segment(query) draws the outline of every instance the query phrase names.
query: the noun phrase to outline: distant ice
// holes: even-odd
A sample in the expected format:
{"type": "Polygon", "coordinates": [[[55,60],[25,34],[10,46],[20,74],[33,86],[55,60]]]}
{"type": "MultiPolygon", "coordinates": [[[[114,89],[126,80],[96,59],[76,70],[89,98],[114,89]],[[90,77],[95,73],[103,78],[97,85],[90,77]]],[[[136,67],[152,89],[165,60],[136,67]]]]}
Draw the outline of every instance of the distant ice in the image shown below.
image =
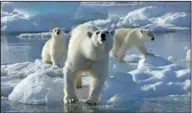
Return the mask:
{"type": "Polygon", "coordinates": [[[17,36],[17,37],[21,39],[25,39],[28,38],[29,39],[30,38],[31,39],[35,38],[40,39],[49,39],[51,37],[51,33],[49,32],[44,32],[40,33],[24,33],[17,36]]]}
{"type": "MultiPolygon", "coordinates": [[[[115,104],[128,101],[132,99],[139,98],[160,97],[170,95],[185,95],[190,94],[190,69],[187,69],[179,65],[173,63],[160,56],[149,56],[145,58],[141,56],[133,54],[125,57],[126,64],[122,64],[117,61],[113,58],[110,58],[109,65],[109,77],[106,81],[103,90],[101,94],[101,102],[111,104],[109,103],[115,104]]],[[[1,65],[1,86],[2,96],[8,97],[11,101],[29,104],[63,104],[63,82],[62,75],[63,77],[62,69],[57,67],[52,66],[47,64],[43,64],[41,60],[39,59],[34,62],[27,62],[5,65],[1,65]]],[[[86,75],[83,76],[83,85],[84,85],[82,89],[77,90],[78,97],[83,100],[87,98],[88,92],[88,85],[90,81],[90,77],[86,75]]]]}
{"type": "Polygon", "coordinates": [[[98,26],[102,28],[110,28],[129,27],[127,28],[134,27],[139,27],[144,29],[148,29],[152,30],[156,32],[164,32],[180,30],[186,30],[190,29],[190,14],[188,14],[184,12],[180,12],[174,13],[166,12],[163,8],[155,6],[148,6],[146,7],[140,8],[128,13],[125,17],[111,16],[104,20],[96,20],[88,22],[89,24],[93,24],[98,26]]]}
{"type": "Polygon", "coordinates": [[[76,12],[74,15],[74,19],[75,18],[78,20],[84,21],[88,21],[98,19],[106,19],[108,16],[108,11],[102,7],[98,7],[89,5],[86,5],[81,3],[76,12]]]}
{"type": "Polygon", "coordinates": [[[67,8],[62,14],[61,8],[63,7],[59,6],[58,8],[52,10],[52,8],[49,10],[39,10],[39,5],[33,7],[37,7],[37,9],[24,7],[24,4],[11,3],[9,4],[3,4],[2,8],[1,19],[2,24],[1,25],[1,31],[9,32],[12,31],[45,31],[51,29],[55,27],[62,27],[66,28],[71,29],[77,25],[86,22],[96,25],[103,28],[108,28],[131,27],[140,27],[144,29],[150,29],[157,32],[163,32],[181,30],[190,30],[190,14],[183,12],[177,12],[175,13],[164,10],[164,8],[157,6],[146,6],[127,13],[127,15],[123,17],[119,17],[118,15],[114,15],[108,14],[108,10],[106,7],[102,7],[102,5],[93,5],[81,3],[80,5],[71,3],[67,8]],[[72,12],[66,12],[68,8],[73,8],[72,12]],[[29,13],[32,10],[33,14],[29,13]],[[22,6],[20,9],[18,6],[22,6]]]}
{"type": "Polygon", "coordinates": [[[9,4],[3,2],[1,7],[2,11],[1,16],[1,31],[10,32],[16,32],[23,31],[21,32],[36,31],[44,31],[55,28],[56,27],[62,27],[70,29],[77,25],[78,24],[87,21],[95,19],[104,19],[108,16],[108,12],[103,10],[102,8],[96,8],[93,6],[83,5],[82,3],[80,6],[80,2],[64,2],[60,3],[52,2],[45,2],[47,3],[41,2],[26,3],[24,2],[13,2],[7,3],[9,4]],[[45,7],[49,7],[49,11],[47,8],[42,8],[45,7]]]}
{"type": "Polygon", "coordinates": [[[190,48],[186,53],[186,60],[189,61],[190,61],[190,54],[191,56],[190,52],[190,48]]]}

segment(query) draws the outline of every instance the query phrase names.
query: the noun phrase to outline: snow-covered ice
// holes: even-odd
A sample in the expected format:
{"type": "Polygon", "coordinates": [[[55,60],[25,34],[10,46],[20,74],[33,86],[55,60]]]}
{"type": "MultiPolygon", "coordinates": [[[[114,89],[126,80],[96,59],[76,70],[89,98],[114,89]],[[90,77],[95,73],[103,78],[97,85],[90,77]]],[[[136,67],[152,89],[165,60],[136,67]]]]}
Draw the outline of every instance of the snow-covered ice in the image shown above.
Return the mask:
{"type": "Polygon", "coordinates": [[[175,95],[186,94],[190,92],[190,70],[182,67],[176,64],[174,64],[168,61],[162,57],[160,56],[147,56],[149,57],[140,59],[138,65],[136,69],[128,72],[115,72],[105,84],[101,99],[105,102],[116,104],[117,103],[125,102],[132,99],[139,98],[155,97],[160,96],[175,95]]]}
{"type": "Polygon", "coordinates": [[[110,28],[129,27],[140,27],[144,29],[150,29],[156,32],[160,32],[180,30],[186,30],[190,29],[190,14],[188,14],[185,12],[178,12],[176,13],[166,12],[163,8],[155,6],[148,6],[146,7],[140,8],[128,13],[125,17],[111,16],[104,20],[96,20],[88,22],[89,24],[93,24],[103,28],[110,28]]]}
{"type": "Polygon", "coordinates": [[[51,33],[49,32],[44,32],[40,33],[24,33],[17,36],[18,38],[23,39],[35,39],[33,38],[40,39],[49,39],[51,37],[51,33]]]}
{"type": "Polygon", "coordinates": [[[47,104],[51,103],[52,104],[56,104],[61,103],[63,96],[62,84],[59,84],[62,82],[59,82],[60,78],[56,79],[50,79],[52,78],[46,75],[48,74],[42,73],[37,71],[37,72],[34,73],[29,75],[28,77],[23,80],[18,84],[17,85],[9,96],[9,100],[16,101],[14,102],[19,102],[29,104],[47,104]]]}
{"type": "MultiPolygon", "coordinates": [[[[109,65],[109,69],[110,73],[109,77],[106,81],[103,90],[101,94],[101,102],[111,104],[109,103],[115,104],[128,101],[127,100],[138,98],[157,97],[172,95],[186,95],[190,93],[190,69],[188,69],[173,63],[160,56],[148,56],[147,58],[134,54],[125,57],[126,64],[122,64],[117,61],[113,58],[110,58],[109,65]],[[123,68],[120,70],[118,69],[123,68]]],[[[63,88],[62,69],[57,67],[52,66],[48,64],[43,64],[41,60],[39,58],[34,62],[27,62],[5,65],[1,65],[1,87],[2,95],[9,98],[9,100],[22,103],[29,104],[63,104],[63,88]]],[[[83,88],[77,90],[78,98],[85,100],[88,94],[88,86],[87,86],[90,81],[90,77],[83,75],[83,88]]]]}
{"type": "Polygon", "coordinates": [[[47,3],[39,2],[28,3],[22,2],[14,2],[4,3],[3,1],[1,9],[1,31],[8,32],[21,32],[26,31],[24,32],[33,31],[46,31],[53,28],[58,27],[62,27],[70,29],[74,26],[82,22],[91,20],[96,19],[104,19],[108,16],[108,12],[106,11],[102,11],[102,8],[95,8],[94,6],[90,6],[84,5],[79,2],[62,2],[58,4],[59,3],[51,2],[45,2],[47,3]],[[49,9],[45,8],[43,7],[49,7],[49,9]]]}
{"type": "Polygon", "coordinates": [[[36,72],[45,72],[48,76],[55,77],[61,77],[62,75],[62,70],[56,66],[50,66],[52,65],[41,63],[43,62],[39,59],[38,59],[34,62],[28,62],[18,63],[6,65],[1,65],[1,75],[4,76],[9,76],[21,78],[27,77],[29,75],[36,72]]]}
{"type": "MultiPolygon", "coordinates": [[[[71,29],[75,26],[83,22],[87,22],[91,24],[94,24],[100,27],[107,28],[131,27],[140,27],[144,29],[150,29],[159,32],[181,30],[186,30],[190,29],[190,14],[186,12],[177,12],[175,13],[167,11],[161,7],[157,6],[147,6],[139,8],[127,13],[127,15],[120,17],[117,15],[113,15],[109,14],[107,8],[101,6],[95,5],[90,5],[82,3],[69,3],[64,11],[60,6],[55,9],[45,10],[41,10],[33,8],[27,8],[24,3],[18,4],[20,3],[3,3],[2,7],[1,20],[2,24],[0,29],[7,32],[12,31],[19,31],[23,30],[28,31],[43,31],[51,29],[55,27],[62,27],[66,28],[71,29]],[[66,8],[70,8],[70,12],[69,12],[66,8]],[[18,24],[18,26],[14,25],[18,24]]],[[[49,3],[46,4],[50,5],[49,3]]]]}

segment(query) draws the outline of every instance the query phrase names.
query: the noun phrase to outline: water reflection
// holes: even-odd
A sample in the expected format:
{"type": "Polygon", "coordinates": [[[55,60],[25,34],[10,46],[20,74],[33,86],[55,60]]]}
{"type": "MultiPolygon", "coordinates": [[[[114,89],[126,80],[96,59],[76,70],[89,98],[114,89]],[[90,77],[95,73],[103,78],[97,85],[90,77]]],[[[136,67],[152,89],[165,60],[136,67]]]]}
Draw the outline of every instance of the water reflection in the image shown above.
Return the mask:
{"type": "Polygon", "coordinates": [[[22,40],[18,38],[15,37],[17,36],[7,36],[3,35],[5,36],[1,36],[1,64],[18,63],[18,62],[35,61],[33,60],[37,59],[41,58],[41,54],[42,48],[45,42],[46,41],[40,40],[42,41],[36,40],[22,40]]]}
{"type": "Polygon", "coordinates": [[[31,105],[16,103],[12,102],[7,100],[7,98],[1,98],[2,111],[7,112],[13,112],[11,111],[18,112],[66,112],[77,113],[75,112],[82,113],[87,113],[91,112],[102,113],[108,112],[108,113],[112,112],[116,113],[123,112],[168,112],[166,111],[173,112],[189,112],[190,110],[190,96],[165,96],[167,97],[147,98],[141,99],[131,100],[124,102],[113,104],[106,104],[95,106],[88,106],[83,103],[85,102],[79,102],[76,104],[53,105],[31,105]]]}

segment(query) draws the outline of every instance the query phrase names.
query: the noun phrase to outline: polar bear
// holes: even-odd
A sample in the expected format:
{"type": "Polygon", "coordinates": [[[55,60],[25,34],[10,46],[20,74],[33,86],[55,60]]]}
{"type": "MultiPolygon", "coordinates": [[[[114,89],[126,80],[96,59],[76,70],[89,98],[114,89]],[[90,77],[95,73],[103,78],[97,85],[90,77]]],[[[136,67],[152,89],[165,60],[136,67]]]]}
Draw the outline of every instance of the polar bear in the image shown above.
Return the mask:
{"type": "Polygon", "coordinates": [[[92,76],[92,81],[89,88],[89,95],[87,101],[86,99],[86,104],[92,105],[96,105],[99,101],[99,98],[102,87],[108,74],[108,66],[109,52],[112,48],[113,42],[113,38],[114,30],[107,30],[101,29],[93,25],[87,24],[81,24],[74,29],[72,30],[71,37],[68,48],[68,53],[65,65],[63,69],[64,77],[64,95],[65,93],[64,100],[63,98],[64,103],[74,103],[78,101],[75,91],[76,84],[78,87],[82,85],[81,78],[81,74],[86,71],[90,72],[92,76]]]}
{"type": "Polygon", "coordinates": [[[113,47],[111,51],[110,52],[110,56],[115,57],[119,62],[124,63],[125,63],[124,58],[127,50],[132,47],[134,46],[145,56],[149,55],[153,55],[153,54],[148,52],[145,47],[143,42],[152,41],[155,39],[152,32],[147,30],[143,30],[138,28],[132,28],[134,29],[128,28],[120,28],[116,30],[114,36],[113,47]]]}
{"type": "Polygon", "coordinates": [[[51,31],[51,36],[52,36],[45,44],[42,50],[42,56],[41,54],[43,62],[46,63],[58,66],[59,67],[58,61],[62,56],[63,60],[64,61],[65,61],[67,56],[67,47],[66,40],[67,36],[64,29],[62,29],[57,27],[55,28],[51,31]]]}

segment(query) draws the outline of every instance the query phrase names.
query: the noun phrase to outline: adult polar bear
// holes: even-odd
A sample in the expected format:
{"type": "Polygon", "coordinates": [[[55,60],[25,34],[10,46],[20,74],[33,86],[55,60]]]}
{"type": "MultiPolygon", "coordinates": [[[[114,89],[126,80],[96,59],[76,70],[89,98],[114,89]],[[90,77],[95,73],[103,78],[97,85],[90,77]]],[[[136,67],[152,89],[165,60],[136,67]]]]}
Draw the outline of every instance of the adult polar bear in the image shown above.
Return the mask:
{"type": "Polygon", "coordinates": [[[51,36],[52,36],[45,44],[42,51],[42,59],[44,63],[52,64],[55,65],[59,66],[58,61],[61,56],[63,59],[63,61],[65,61],[67,56],[67,45],[66,40],[67,36],[64,29],[62,29],[57,27],[55,28],[51,31],[51,36]]]}
{"type": "Polygon", "coordinates": [[[86,24],[81,24],[74,29],[73,28],[72,33],[68,48],[68,52],[67,57],[65,64],[65,67],[63,68],[64,78],[64,92],[65,94],[64,99],[64,103],[74,103],[78,101],[75,91],[75,82],[77,82],[76,85],[80,84],[81,86],[81,76],[82,72],[87,71],[91,72],[93,80],[90,85],[88,99],[86,100],[86,104],[94,105],[98,103],[101,90],[104,83],[107,75],[108,75],[108,66],[109,52],[112,48],[113,44],[113,35],[114,31],[112,30],[109,31],[98,28],[92,25],[86,24]]]}
{"type": "Polygon", "coordinates": [[[130,47],[135,46],[136,46],[141,53],[145,56],[150,55],[154,55],[151,53],[147,52],[147,51],[144,45],[144,42],[151,41],[153,41],[155,39],[152,32],[150,31],[144,30],[137,28],[132,29],[130,28],[120,28],[116,30],[114,36],[113,47],[111,51],[110,52],[110,56],[111,56],[115,57],[118,61],[124,63],[124,59],[126,52],[130,47]]]}

